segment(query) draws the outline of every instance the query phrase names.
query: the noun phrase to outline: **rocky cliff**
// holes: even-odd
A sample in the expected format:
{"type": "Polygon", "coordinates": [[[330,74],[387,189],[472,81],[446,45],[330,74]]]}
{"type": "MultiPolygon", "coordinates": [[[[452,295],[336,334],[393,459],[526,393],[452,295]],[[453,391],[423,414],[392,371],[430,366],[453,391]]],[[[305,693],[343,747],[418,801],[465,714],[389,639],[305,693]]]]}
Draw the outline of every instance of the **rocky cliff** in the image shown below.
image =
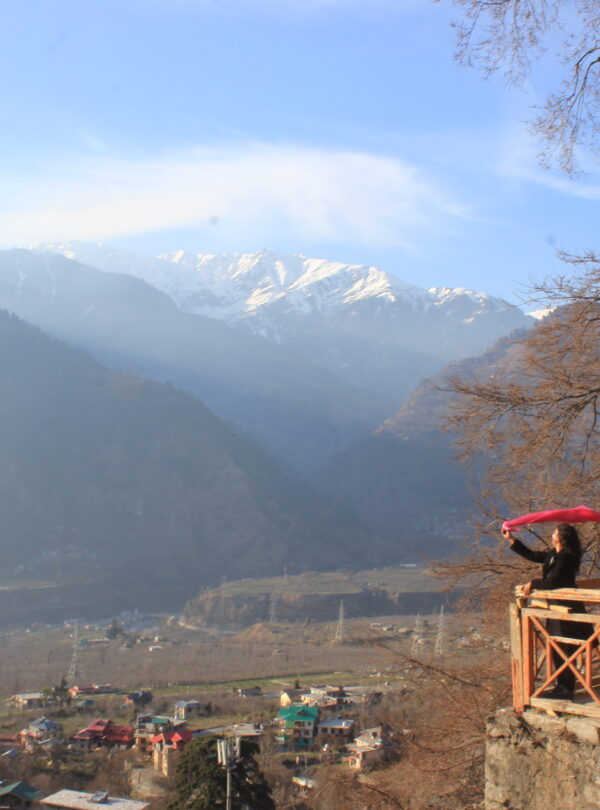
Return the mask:
{"type": "Polygon", "coordinates": [[[572,716],[551,717],[540,711],[531,708],[518,717],[511,709],[504,708],[498,711],[489,722],[487,727],[485,810],[547,810],[552,807],[558,810],[596,810],[600,805],[600,781],[597,775],[600,768],[600,721],[592,718],[572,716]]]}
{"type": "Polygon", "coordinates": [[[332,621],[338,618],[340,605],[343,600],[345,615],[351,618],[403,614],[428,613],[435,611],[448,599],[447,595],[436,590],[436,583],[432,580],[427,581],[423,575],[415,575],[414,590],[355,583],[354,578],[334,574],[310,574],[272,580],[250,581],[244,589],[244,583],[232,583],[206,592],[187,602],[180,619],[185,626],[239,629],[274,618],[279,622],[332,621]],[[340,581],[332,583],[337,575],[340,581]]]}

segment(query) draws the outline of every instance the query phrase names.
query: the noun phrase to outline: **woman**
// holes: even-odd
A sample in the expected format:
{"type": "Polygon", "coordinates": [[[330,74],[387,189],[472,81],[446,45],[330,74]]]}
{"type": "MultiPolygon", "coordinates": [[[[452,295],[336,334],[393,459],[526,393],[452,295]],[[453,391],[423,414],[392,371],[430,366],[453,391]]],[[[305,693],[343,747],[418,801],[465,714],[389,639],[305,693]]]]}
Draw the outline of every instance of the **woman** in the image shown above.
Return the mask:
{"type": "MultiPolygon", "coordinates": [[[[528,598],[533,590],[549,590],[567,587],[576,587],[576,576],[579,569],[582,555],[581,543],[577,530],[570,524],[560,523],[552,534],[552,551],[533,551],[513,536],[510,531],[502,531],[503,536],[509,541],[512,550],[524,558],[533,562],[543,563],[542,578],[532,580],[524,585],[523,592],[528,598]]],[[[593,631],[593,627],[582,623],[565,620],[548,619],[546,627],[551,635],[563,636],[571,638],[586,639],[593,631]]],[[[575,673],[567,667],[557,678],[555,687],[541,696],[545,698],[562,699],[572,699],[575,685],[575,673]]],[[[560,604],[567,606],[578,612],[586,612],[582,603],[561,601],[560,604]]],[[[565,660],[554,648],[552,654],[553,665],[556,670],[565,660]]],[[[576,649],[573,645],[562,644],[561,648],[568,657],[576,649]]]]}

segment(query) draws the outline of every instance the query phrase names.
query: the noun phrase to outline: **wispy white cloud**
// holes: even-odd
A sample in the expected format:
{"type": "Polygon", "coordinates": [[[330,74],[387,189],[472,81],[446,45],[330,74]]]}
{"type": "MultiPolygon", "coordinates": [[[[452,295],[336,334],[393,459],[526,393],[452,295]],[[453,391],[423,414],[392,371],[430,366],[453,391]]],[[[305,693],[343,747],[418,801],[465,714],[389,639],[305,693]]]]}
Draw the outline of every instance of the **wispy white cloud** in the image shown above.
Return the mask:
{"type": "Polygon", "coordinates": [[[598,175],[598,164],[583,153],[577,160],[585,172],[571,178],[553,170],[544,170],[540,165],[539,156],[536,152],[534,143],[529,135],[522,129],[511,129],[502,146],[499,170],[501,175],[513,181],[541,186],[562,194],[578,198],[594,200],[600,199],[600,185],[597,181],[598,175]]]}
{"type": "Polygon", "coordinates": [[[458,218],[469,218],[469,209],[450,192],[416,166],[391,158],[366,153],[256,144],[237,144],[224,148],[200,148],[144,159],[116,159],[97,155],[84,161],[63,161],[27,177],[15,176],[0,205],[0,244],[27,244],[33,241],[77,239],[85,240],[108,239],[221,222],[231,234],[250,234],[268,244],[273,234],[285,233],[308,240],[415,247],[432,229],[443,230],[458,218]]]}

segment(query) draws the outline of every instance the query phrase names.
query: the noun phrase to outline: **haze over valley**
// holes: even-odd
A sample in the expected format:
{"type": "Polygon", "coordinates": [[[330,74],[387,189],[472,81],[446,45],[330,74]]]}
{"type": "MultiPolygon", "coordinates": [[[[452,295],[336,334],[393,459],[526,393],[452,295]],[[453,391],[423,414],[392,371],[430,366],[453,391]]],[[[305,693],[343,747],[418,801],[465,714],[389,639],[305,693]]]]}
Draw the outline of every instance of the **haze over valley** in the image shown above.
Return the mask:
{"type": "Polygon", "coordinates": [[[407,563],[454,552],[463,532],[471,500],[463,471],[452,458],[451,438],[440,431],[447,401],[424,376],[437,371],[435,386],[445,379],[444,364],[479,354],[499,336],[531,324],[533,319],[504,301],[464,290],[425,290],[409,286],[375,268],[270,254],[149,258],[93,244],[0,252],[0,286],[3,407],[1,495],[6,529],[4,585],[43,584],[45,589],[27,597],[30,608],[49,599],[55,618],[88,610],[96,615],[127,608],[178,609],[201,589],[229,579],[407,563]],[[93,599],[85,588],[90,579],[102,585],[93,599]]]}

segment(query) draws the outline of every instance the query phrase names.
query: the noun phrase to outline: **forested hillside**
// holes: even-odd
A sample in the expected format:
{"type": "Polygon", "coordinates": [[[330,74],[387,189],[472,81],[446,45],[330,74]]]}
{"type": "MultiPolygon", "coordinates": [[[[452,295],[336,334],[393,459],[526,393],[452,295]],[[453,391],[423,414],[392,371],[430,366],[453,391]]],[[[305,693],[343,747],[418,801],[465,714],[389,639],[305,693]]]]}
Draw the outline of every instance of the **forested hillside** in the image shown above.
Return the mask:
{"type": "Polygon", "coordinates": [[[197,400],[175,388],[106,369],[87,354],[62,344],[5,312],[0,312],[0,502],[2,506],[2,580],[7,581],[59,583],[52,599],[69,601],[69,592],[87,583],[87,599],[92,609],[150,605],[155,609],[179,606],[203,584],[218,583],[225,577],[280,573],[285,565],[292,571],[370,562],[374,546],[340,514],[332,514],[308,488],[292,480],[264,453],[250,444],[197,400]]]}

